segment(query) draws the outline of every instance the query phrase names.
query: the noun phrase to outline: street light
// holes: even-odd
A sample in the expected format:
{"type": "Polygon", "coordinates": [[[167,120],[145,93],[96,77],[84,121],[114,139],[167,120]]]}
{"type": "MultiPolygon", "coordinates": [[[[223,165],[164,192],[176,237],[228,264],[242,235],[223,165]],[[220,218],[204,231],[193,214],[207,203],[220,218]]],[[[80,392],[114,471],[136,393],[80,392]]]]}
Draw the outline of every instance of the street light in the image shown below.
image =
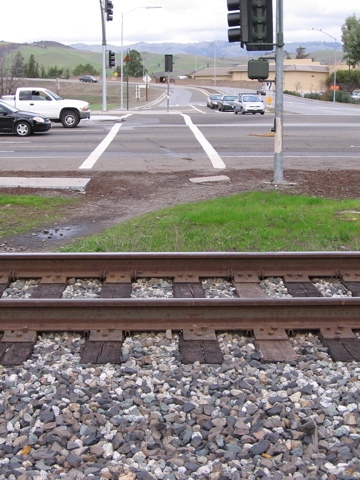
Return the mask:
{"type": "Polygon", "coordinates": [[[150,9],[163,8],[160,6],[140,6],[142,7],[137,7],[127,11],[128,12],[122,12],[121,21],[121,67],[121,81],[120,79],[121,87],[121,91],[120,95],[121,101],[120,108],[123,109],[123,57],[123,22],[124,16],[133,11],[139,9],[150,9]]]}
{"type": "MultiPolygon", "coordinates": [[[[334,83],[333,98],[333,102],[337,101],[336,100],[336,60],[336,46],[335,44],[334,59],[334,83]]],[[[336,38],[326,32],[321,29],[312,28],[311,30],[320,32],[328,36],[334,40],[336,43],[336,38]]]]}
{"type": "Polygon", "coordinates": [[[209,44],[210,45],[214,48],[214,80],[214,86],[216,86],[216,43],[214,42],[204,41],[204,42],[209,44]]]}

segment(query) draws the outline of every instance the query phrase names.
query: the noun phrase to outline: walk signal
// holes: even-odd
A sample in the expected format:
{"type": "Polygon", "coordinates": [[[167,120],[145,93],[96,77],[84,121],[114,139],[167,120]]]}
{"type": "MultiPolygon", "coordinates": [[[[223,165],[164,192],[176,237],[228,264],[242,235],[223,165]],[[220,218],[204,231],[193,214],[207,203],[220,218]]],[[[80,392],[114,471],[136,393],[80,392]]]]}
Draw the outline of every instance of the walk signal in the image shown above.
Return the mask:
{"type": "Polygon", "coordinates": [[[228,29],[228,39],[230,43],[235,42],[241,42],[241,46],[248,42],[248,0],[227,0],[227,5],[228,11],[233,13],[228,13],[228,26],[233,28],[228,29]]]}
{"type": "Polygon", "coordinates": [[[112,52],[110,49],[109,54],[109,68],[111,68],[115,66],[115,52],[112,52]]]}
{"type": "Polygon", "coordinates": [[[107,21],[112,21],[113,19],[113,4],[111,0],[105,0],[105,11],[107,15],[107,21]]]}

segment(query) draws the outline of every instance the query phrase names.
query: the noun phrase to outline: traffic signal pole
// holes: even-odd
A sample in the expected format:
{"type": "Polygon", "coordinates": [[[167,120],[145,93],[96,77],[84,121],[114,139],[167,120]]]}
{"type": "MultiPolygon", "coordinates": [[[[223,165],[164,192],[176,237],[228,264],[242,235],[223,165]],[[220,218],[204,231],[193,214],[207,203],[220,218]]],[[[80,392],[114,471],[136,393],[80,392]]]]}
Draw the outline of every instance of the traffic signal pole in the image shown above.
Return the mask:
{"type": "Polygon", "coordinates": [[[102,84],[102,109],[104,112],[107,111],[107,107],[106,74],[106,42],[105,11],[105,7],[103,3],[106,0],[99,0],[100,2],[101,15],[102,25],[102,75],[103,79],[102,84]]]}
{"type": "Polygon", "coordinates": [[[274,128],[275,132],[274,137],[274,182],[278,183],[283,182],[283,49],[284,45],[283,22],[283,0],[277,0],[276,17],[276,51],[275,56],[276,60],[275,75],[275,82],[276,87],[275,92],[275,113],[274,128]]]}

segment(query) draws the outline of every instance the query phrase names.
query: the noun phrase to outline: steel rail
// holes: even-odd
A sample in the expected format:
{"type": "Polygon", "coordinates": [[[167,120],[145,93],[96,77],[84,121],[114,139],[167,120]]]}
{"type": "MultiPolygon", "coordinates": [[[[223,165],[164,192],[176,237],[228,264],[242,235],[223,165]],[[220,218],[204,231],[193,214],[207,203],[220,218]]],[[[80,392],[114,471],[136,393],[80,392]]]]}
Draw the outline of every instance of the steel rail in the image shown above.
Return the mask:
{"type": "Polygon", "coordinates": [[[198,298],[143,299],[133,298],[64,299],[60,298],[0,299],[0,331],[16,330],[57,331],[87,331],[93,329],[109,329],[129,331],[155,331],[206,328],[216,330],[251,330],[255,328],[278,328],[303,330],[334,328],[360,329],[360,296],[341,298],[317,298],[311,295],[307,298],[263,298],[256,288],[263,277],[281,276],[288,282],[310,282],[311,277],[336,277],[359,286],[360,276],[360,252],[283,252],[277,253],[114,253],[38,254],[18,253],[0,254],[0,287],[5,288],[13,278],[40,278],[42,284],[55,284],[60,290],[66,286],[68,279],[74,277],[87,278],[91,277],[100,278],[105,285],[114,284],[130,286],[130,282],[142,277],[172,277],[175,283],[196,283],[203,277],[224,277],[232,281],[239,295],[247,298],[208,299],[198,298]]]}
{"type": "Polygon", "coordinates": [[[322,276],[350,278],[354,281],[360,281],[360,252],[284,252],[279,253],[64,253],[39,253],[35,254],[27,253],[8,253],[0,254],[0,282],[5,283],[10,278],[43,278],[46,282],[46,275],[54,281],[54,277],[63,278],[70,278],[76,276],[105,278],[110,282],[115,275],[118,282],[122,275],[124,280],[152,276],[156,277],[165,276],[176,277],[176,281],[181,281],[181,275],[188,282],[192,275],[195,278],[201,276],[216,276],[233,278],[237,281],[255,281],[262,277],[279,276],[322,276]]]}
{"type": "Polygon", "coordinates": [[[296,330],[316,330],[332,327],[341,328],[360,329],[360,298],[288,298],[276,299],[250,298],[246,299],[231,298],[227,299],[93,299],[86,300],[74,299],[26,299],[22,300],[2,299],[0,303],[0,331],[8,330],[25,331],[29,330],[44,331],[88,331],[94,329],[103,329],[130,331],[164,331],[170,329],[176,331],[187,329],[206,328],[218,331],[233,330],[243,330],[250,331],[255,328],[280,328],[296,330]]]}

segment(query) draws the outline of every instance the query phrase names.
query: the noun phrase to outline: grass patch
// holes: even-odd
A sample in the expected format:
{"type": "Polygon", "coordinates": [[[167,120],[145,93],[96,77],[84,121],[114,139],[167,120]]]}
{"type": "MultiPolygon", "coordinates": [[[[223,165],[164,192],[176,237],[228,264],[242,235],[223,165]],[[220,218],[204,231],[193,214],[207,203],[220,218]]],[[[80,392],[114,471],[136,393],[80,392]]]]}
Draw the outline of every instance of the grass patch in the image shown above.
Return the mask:
{"type": "Polygon", "coordinates": [[[360,212],[360,200],[346,200],[340,201],[321,198],[287,195],[277,192],[252,192],[208,201],[178,206],[138,217],[106,230],[102,234],[83,239],[62,251],[93,252],[107,252],[216,251],[314,251],[359,250],[360,226],[360,215],[355,212],[360,212]]]}
{"type": "Polygon", "coordinates": [[[28,231],[41,225],[57,219],[63,217],[66,210],[70,203],[73,203],[77,200],[59,198],[35,196],[24,196],[0,195],[0,238],[10,235],[20,234],[28,231]]]}

